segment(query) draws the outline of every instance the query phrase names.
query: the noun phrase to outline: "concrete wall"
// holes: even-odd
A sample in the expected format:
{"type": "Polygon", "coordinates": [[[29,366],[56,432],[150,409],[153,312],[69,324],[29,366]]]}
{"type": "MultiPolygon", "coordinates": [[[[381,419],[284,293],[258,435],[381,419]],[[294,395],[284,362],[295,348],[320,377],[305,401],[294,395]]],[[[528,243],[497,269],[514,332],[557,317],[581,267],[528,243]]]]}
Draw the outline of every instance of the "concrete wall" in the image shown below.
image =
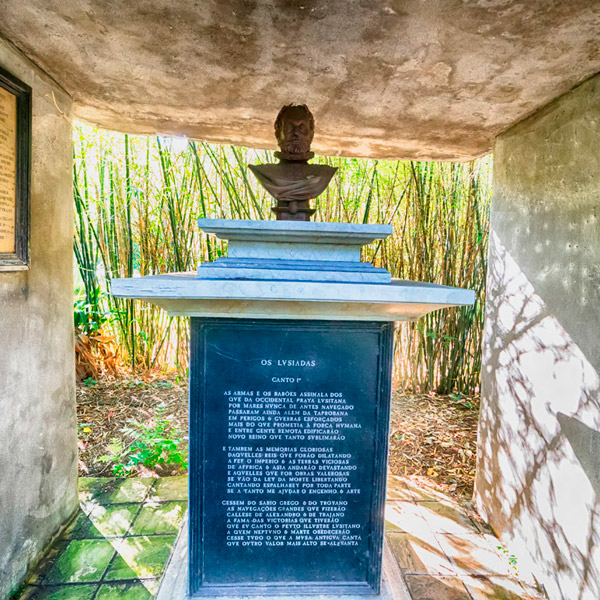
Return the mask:
{"type": "Polygon", "coordinates": [[[72,164],[71,125],[69,121],[70,100],[60,89],[13,50],[11,46],[0,39],[0,65],[33,87],[31,234],[31,270],[18,272],[0,272],[0,598],[7,598],[77,506],[76,488],[77,456],[72,309],[73,271],[72,236],[72,164]]]}
{"type": "Polygon", "coordinates": [[[531,567],[551,600],[599,600],[600,584],[600,78],[596,76],[501,136],[496,142],[492,226],[484,354],[482,411],[480,418],[476,505],[515,554],[522,569],[531,567]]]}

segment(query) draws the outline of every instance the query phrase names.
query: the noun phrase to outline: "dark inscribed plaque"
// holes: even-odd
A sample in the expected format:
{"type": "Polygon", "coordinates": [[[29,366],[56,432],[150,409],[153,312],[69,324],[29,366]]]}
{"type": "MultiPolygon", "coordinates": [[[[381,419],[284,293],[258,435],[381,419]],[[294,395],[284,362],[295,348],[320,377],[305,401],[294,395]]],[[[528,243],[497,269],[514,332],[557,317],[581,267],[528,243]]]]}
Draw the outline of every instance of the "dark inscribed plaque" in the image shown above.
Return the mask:
{"type": "Polygon", "coordinates": [[[190,593],[197,595],[256,594],[378,594],[380,585],[387,444],[391,382],[393,324],[368,322],[278,321],[192,318],[190,410],[190,593]]]}

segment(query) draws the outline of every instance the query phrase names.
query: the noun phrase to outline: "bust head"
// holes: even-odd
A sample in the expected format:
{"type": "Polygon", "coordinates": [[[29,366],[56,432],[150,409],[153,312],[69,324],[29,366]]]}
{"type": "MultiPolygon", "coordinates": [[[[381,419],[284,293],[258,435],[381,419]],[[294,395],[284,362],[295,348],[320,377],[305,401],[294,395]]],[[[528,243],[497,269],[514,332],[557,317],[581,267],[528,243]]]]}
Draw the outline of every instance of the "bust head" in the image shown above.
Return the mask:
{"type": "Polygon", "coordinates": [[[291,104],[283,107],[280,111],[277,117],[274,125],[276,138],[281,151],[281,158],[289,160],[306,160],[314,156],[310,151],[310,145],[314,136],[314,119],[312,114],[306,105],[295,105],[291,104]]]}

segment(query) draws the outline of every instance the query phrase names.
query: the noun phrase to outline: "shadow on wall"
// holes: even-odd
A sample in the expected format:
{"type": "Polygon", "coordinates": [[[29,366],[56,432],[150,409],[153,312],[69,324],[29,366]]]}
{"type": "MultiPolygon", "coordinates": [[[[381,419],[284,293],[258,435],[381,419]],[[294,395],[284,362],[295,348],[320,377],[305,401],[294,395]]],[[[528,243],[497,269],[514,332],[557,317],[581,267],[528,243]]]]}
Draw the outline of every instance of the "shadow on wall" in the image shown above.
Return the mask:
{"type": "Polygon", "coordinates": [[[560,424],[563,435],[567,438],[573,450],[589,480],[598,498],[600,498],[600,432],[593,429],[576,419],[568,416],[562,413],[558,413],[557,417],[560,424]]]}
{"type": "MultiPolygon", "coordinates": [[[[520,565],[534,572],[551,600],[598,600],[600,592],[600,378],[596,369],[545,303],[494,232],[491,241],[482,382],[482,403],[479,430],[478,464],[475,497],[478,508],[518,558],[520,565]]],[[[564,310],[578,310],[575,306],[565,306],[564,310]]]]}

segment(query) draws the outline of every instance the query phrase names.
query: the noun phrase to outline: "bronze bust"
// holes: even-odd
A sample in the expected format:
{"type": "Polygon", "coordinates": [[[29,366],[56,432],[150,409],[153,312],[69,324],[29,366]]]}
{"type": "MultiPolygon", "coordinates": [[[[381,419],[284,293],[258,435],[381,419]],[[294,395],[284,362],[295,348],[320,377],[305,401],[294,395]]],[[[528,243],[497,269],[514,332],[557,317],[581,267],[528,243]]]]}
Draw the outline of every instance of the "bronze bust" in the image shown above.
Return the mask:
{"type": "Polygon", "coordinates": [[[315,154],[309,150],[314,134],[314,118],[307,106],[289,104],[281,109],[274,123],[275,134],[280,150],[274,154],[280,162],[261,165],[248,165],[251,170],[266,190],[277,199],[277,205],[271,209],[276,215],[278,220],[287,220],[308,221],[316,210],[310,208],[309,201],[322,193],[327,187],[337,168],[324,165],[311,165],[307,163],[315,154]]]}

